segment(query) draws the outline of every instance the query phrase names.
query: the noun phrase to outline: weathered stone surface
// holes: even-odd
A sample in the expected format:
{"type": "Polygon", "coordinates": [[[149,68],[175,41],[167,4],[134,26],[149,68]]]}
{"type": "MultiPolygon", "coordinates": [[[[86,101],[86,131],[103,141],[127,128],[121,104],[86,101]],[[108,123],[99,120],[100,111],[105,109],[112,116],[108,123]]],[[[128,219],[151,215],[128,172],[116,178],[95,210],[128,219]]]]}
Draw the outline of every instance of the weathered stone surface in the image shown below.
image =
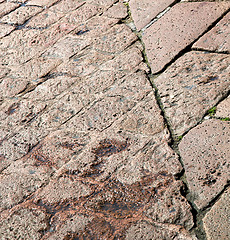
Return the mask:
{"type": "Polygon", "coordinates": [[[18,7],[19,7],[19,4],[15,3],[7,2],[3,2],[5,3],[1,3],[0,6],[0,17],[1,17],[12,11],[18,7]]]}
{"type": "Polygon", "coordinates": [[[152,224],[146,221],[138,221],[138,222],[132,225],[127,231],[125,238],[126,240],[130,240],[134,239],[139,240],[143,239],[150,240],[154,239],[157,240],[165,239],[166,240],[174,239],[177,240],[194,240],[198,239],[194,236],[192,236],[182,228],[180,228],[177,226],[169,226],[152,224]]]}
{"type": "Polygon", "coordinates": [[[139,30],[140,30],[153,20],[156,16],[173,3],[176,0],[154,0],[156,1],[146,0],[139,1],[137,0],[130,0],[129,3],[130,8],[133,20],[138,31],[139,30]]]}
{"type": "MultiPolygon", "coordinates": [[[[25,26],[25,28],[31,29],[30,28],[43,30],[44,29],[48,28],[50,25],[56,22],[62,17],[65,15],[63,13],[55,12],[54,12],[49,9],[46,10],[41,12],[31,19],[30,20],[25,26]]],[[[43,2],[42,0],[41,2],[43,2]]]]}
{"type": "Polygon", "coordinates": [[[1,102],[4,98],[8,98],[16,96],[18,94],[23,91],[26,87],[28,83],[28,81],[24,79],[17,78],[17,81],[15,78],[5,77],[7,78],[2,78],[4,79],[0,81],[0,100],[1,102]]]}
{"type": "Polygon", "coordinates": [[[115,4],[104,13],[104,15],[109,17],[114,18],[122,19],[126,17],[127,17],[128,13],[127,14],[127,9],[122,2],[119,2],[115,4]]]}
{"type": "Polygon", "coordinates": [[[230,57],[225,54],[221,54],[198,52],[189,52],[184,55],[173,64],[162,74],[153,81],[158,89],[164,109],[169,122],[173,130],[176,135],[181,135],[194,126],[202,119],[205,113],[217,103],[222,97],[226,95],[230,88],[229,73],[230,69],[229,65],[230,61],[230,57]]]}
{"type": "Polygon", "coordinates": [[[215,117],[224,118],[230,118],[230,96],[217,105],[215,116],[215,117]]]}
{"type": "Polygon", "coordinates": [[[33,205],[28,207],[22,206],[22,207],[17,209],[17,208],[6,216],[1,217],[0,228],[0,234],[2,239],[32,239],[36,240],[40,239],[42,235],[42,231],[46,231],[44,230],[47,229],[48,225],[47,214],[42,210],[33,205]]]}
{"type": "Polygon", "coordinates": [[[217,19],[230,7],[230,2],[193,2],[189,3],[178,3],[173,7],[162,17],[147,29],[143,32],[143,40],[145,44],[146,53],[153,73],[159,72],[161,70],[178,54],[187,46],[195,40],[217,19]]]}
{"type": "Polygon", "coordinates": [[[198,208],[202,209],[214,198],[220,193],[229,180],[230,175],[229,174],[230,144],[229,140],[230,134],[230,123],[225,121],[216,120],[212,119],[204,122],[193,129],[184,137],[179,145],[179,148],[184,166],[189,188],[194,201],[198,208]]]}
{"type": "Polygon", "coordinates": [[[221,52],[225,52],[230,53],[230,43],[228,39],[229,39],[230,33],[230,13],[228,13],[218,24],[207,33],[203,36],[193,45],[193,49],[198,49],[214,51],[221,52]]]}
{"type": "Polygon", "coordinates": [[[59,13],[57,12],[63,13],[67,13],[72,11],[80,7],[85,1],[81,0],[64,0],[60,1],[56,4],[54,6],[50,7],[50,10],[56,13],[56,12],[59,13]]]}
{"type": "Polygon", "coordinates": [[[51,134],[38,144],[32,145],[32,141],[27,140],[25,143],[17,143],[25,147],[27,146],[30,149],[24,149],[27,151],[21,152],[17,149],[9,149],[12,141],[7,143],[8,151],[12,150],[11,154],[14,154],[14,158],[6,154],[3,160],[7,164],[12,164],[7,169],[2,172],[0,176],[1,180],[0,188],[1,190],[0,204],[1,208],[0,210],[10,208],[24,199],[44,184],[49,178],[53,172],[57,170],[69,161],[71,160],[72,156],[77,155],[88,142],[88,138],[80,138],[75,135],[77,134],[66,131],[56,132],[51,134]],[[13,162],[16,158],[17,151],[21,156],[26,155],[20,160],[13,162]]]}
{"type": "Polygon", "coordinates": [[[205,216],[203,220],[204,228],[206,231],[207,236],[207,240],[225,239],[229,239],[230,237],[230,231],[229,227],[230,221],[230,207],[229,209],[230,203],[230,189],[227,189],[221,196],[221,197],[215,204],[211,209],[205,216]]]}
{"type": "Polygon", "coordinates": [[[98,51],[100,51],[108,53],[119,53],[130,45],[135,41],[137,40],[137,36],[126,26],[124,24],[120,25],[116,25],[100,36],[100,38],[95,39],[94,44],[94,48],[98,51]]]}
{"type": "Polygon", "coordinates": [[[4,24],[0,24],[0,38],[1,38],[5,36],[14,30],[15,28],[16,27],[4,24]]]}
{"type": "Polygon", "coordinates": [[[34,6],[28,6],[30,7],[25,6],[21,6],[23,7],[18,8],[5,16],[2,18],[0,20],[2,22],[10,24],[21,25],[27,20],[30,18],[43,10],[42,8],[34,6]]]}

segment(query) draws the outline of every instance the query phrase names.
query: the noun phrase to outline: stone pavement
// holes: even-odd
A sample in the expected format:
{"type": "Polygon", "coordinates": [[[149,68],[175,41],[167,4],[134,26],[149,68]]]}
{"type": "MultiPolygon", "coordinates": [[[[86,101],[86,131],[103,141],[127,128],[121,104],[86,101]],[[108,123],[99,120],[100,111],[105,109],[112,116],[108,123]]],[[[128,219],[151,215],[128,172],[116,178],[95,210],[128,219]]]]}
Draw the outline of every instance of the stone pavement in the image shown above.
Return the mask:
{"type": "Polygon", "coordinates": [[[230,73],[230,1],[131,0],[127,1],[117,0],[0,0],[0,239],[57,240],[92,239],[217,240],[230,240],[229,180],[230,176],[230,73]]]}

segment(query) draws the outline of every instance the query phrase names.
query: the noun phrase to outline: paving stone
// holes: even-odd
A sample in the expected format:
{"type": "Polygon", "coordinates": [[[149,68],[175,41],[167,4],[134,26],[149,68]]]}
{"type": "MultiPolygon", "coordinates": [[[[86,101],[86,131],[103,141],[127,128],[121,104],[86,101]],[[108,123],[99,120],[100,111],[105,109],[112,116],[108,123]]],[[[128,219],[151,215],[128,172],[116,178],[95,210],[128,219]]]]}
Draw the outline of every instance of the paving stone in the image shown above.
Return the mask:
{"type": "Polygon", "coordinates": [[[220,198],[214,205],[211,209],[205,216],[203,220],[204,228],[206,231],[207,236],[207,240],[224,239],[229,239],[230,237],[230,232],[229,228],[230,220],[230,211],[229,207],[230,203],[230,189],[228,189],[222,194],[220,198]]]}
{"type": "Polygon", "coordinates": [[[86,40],[91,39],[92,42],[95,37],[100,37],[100,35],[107,31],[117,23],[118,23],[119,19],[112,19],[106,16],[95,16],[91,18],[86,22],[80,25],[74,30],[72,34],[75,35],[80,36],[78,37],[86,40]]]}
{"type": "Polygon", "coordinates": [[[192,43],[217,19],[230,7],[230,2],[192,2],[190,3],[179,3],[170,9],[166,14],[144,31],[143,36],[143,40],[145,44],[145,48],[148,59],[153,73],[159,72],[185,48],[192,43]]]}
{"type": "Polygon", "coordinates": [[[108,53],[118,53],[120,52],[129,46],[134,42],[137,40],[137,36],[126,26],[123,24],[121,25],[116,25],[100,36],[100,38],[95,39],[94,44],[94,48],[98,51],[100,51],[108,53]]]}
{"type": "MultiPolygon", "coordinates": [[[[54,68],[53,73],[59,75],[75,77],[79,76],[84,77],[97,71],[98,70],[100,65],[110,59],[114,57],[112,56],[106,55],[96,51],[90,48],[86,48],[75,55],[68,61],[66,61],[61,64],[55,69],[54,68]]],[[[95,78],[93,82],[92,80],[92,85],[95,81],[95,78]]]]}
{"type": "MultiPolygon", "coordinates": [[[[77,137],[75,133],[73,133],[66,131],[58,132],[54,132],[48,136],[37,145],[34,147],[31,141],[27,141],[31,144],[30,147],[29,153],[21,159],[13,163],[9,156],[5,156],[7,161],[11,160],[11,165],[5,170],[1,174],[1,186],[0,184],[1,192],[1,209],[11,208],[11,207],[20,202],[43,185],[49,178],[54,171],[60,168],[64,164],[71,160],[72,156],[77,155],[81,150],[87,143],[87,138],[81,138],[77,137]]],[[[14,153],[15,155],[18,149],[14,149],[14,153]]]]}
{"type": "Polygon", "coordinates": [[[13,133],[14,129],[18,129],[16,128],[22,126],[31,121],[41,112],[46,108],[47,104],[46,102],[37,102],[26,99],[27,100],[21,100],[21,101],[14,99],[16,100],[6,101],[0,106],[0,128],[3,129],[8,130],[8,132],[13,133]]]}
{"type": "Polygon", "coordinates": [[[229,142],[230,124],[229,122],[211,119],[194,128],[184,137],[179,145],[180,152],[184,166],[190,191],[195,203],[199,209],[201,209],[208,205],[210,201],[214,199],[223,189],[229,180],[229,166],[230,146],[229,142]]]}
{"type": "Polygon", "coordinates": [[[140,72],[141,73],[130,75],[125,80],[121,79],[122,83],[118,83],[112,86],[103,98],[99,98],[98,101],[71,120],[71,124],[73,124],[79,131],[83,131],[97,129],[101,131],[106,128],[116,120],[116,119],[132,109],[139,101],[151,91],[151,87],[148,83],[148,81],[144,73],[140,72]]]}
{"type": "Polygon", "coordinates": [[[47,229],[48,225],[47,216],[44,211],[39,209],[32,205],[33,206],[27,207],[23,207],[16,209],[13,211],[6,217],[5,216],[1,218],[0,227],[0,234],[3,240],[4,239],[16,239],[14,238],[23,239],[32,239],[36,240],[40,239],[42,235],[42,231],[46,231],[44,230],[47,229]]]}
{"type": "Polygon", "coordinates": [[[10,24],[21,25],[30,18],[43,10],[43,9],[39,7],[29,6],[30,7],[24,6],[26,7],[22,7],[18,8],[12,12],[6,15],[2,18],[0,20],[2,22],[10,24]]]}
{"type": "Polygon", "coordinates": [[[5,2],[3,2],[5,3],[1,3],[0,6],[0,17],[1,17],[12,11],[21,5],[17,4],[18,3],[5,2]]]}
{"type": "Polygon", "coordinates": [[[224,118],[230,118],[230,96],[217,105],[215,116],[215,117],[224,118]]]}
{"type": "MultiPolygon", "coordinates": [[[[31,45],[31,41],[40,31],[32,29],[30,30],[24,29],[13,31],[10,35],[3,37],[5,38],[0,39],[0,63],[6,66],[8,65],[12,66],[13,65],[18,65],[23,63],[27,61],[35,55],[36,55],[39,49],[40,49],[37,43],[37,49],[33,49],[31,45]]],[[[41,40],[39,43],[41,44],[41,40]]]]}
{"type": "Polygon", "coordinates": [[[127,17],[128,14],[127,9],[122,2],[119,2],[115,4],[104,13],[104,15],[112,18],[122,19],[127,17]]]}
{"type": "Polygon", "coordinates": [[[21,92],[25,89],[28,83],[28,81],[24,79],[17,78],[17,80],[14,79],[16,78],[6,77],[0,83],[0,101],[1,101],[5,98],[10,98],[15,96],[21,92]]]}
{"type": "MultiPolygon", "coordinates": [[[[52,24],[57,22],[60,18],[64,16],[64,14],[63,13],[55,12],[51,11],[50,9],[46,9],[32,18],[31,18],[29,22],[26,23],[25,28],[31,29],[30,28],[36,29],[40,29],[42,30],[47,28],[52,25],[52,24]]],[[[42,0],[41,2],[43,2],[42,0]]]]}
{"type": "Polygon", "coordinates": [[[183,229],[175,226],[170,226],[158,225],[152,224],[146,221],[138,221],[138,222],[132,225],[127,231],[125,238],[127,240],[137,239],[138,240],[144,239],[149,240],[154,239],[159,240],[163,239],[167,240],[171,239],[180,240],[194,240],[198,239],[194,236],[192,236],[187,232],[183,229]]]}
{"type": "Polygon", "coordinates": [[[65,14],[74,10],[78,8],[82,5],[83,5],[85,1],[81,0],[63,0],[61,1],[60,1],[56,4],[51,7],[50,6],[50,10],[56,13],[56,12],[59,13],[63,13],[65,14]]]}
{"type": "Polygon", "coordinates": [[[15,27],[13,26],[8,25],[4,24],[0,24],[0,38],[1,38],[7,35],[15,29],[15,27]]]}
{"type": "Polygon", "coordinates": [[[199,49],[212,51],[221,52],[225,52],[230,53],[230,44],[228,40],[230,35],[230,13],[228,13],[218,24],[207,33],[198,40],[192,47],[194,49],[199,49]]]}
{"type": "Polygon", "coordinates": [[[169,122],[173,130],[176,135],[182,135],[201,120],[207,111],[217,104],[220,99],[228,93],[230,85],[229,78],[229,65],[230,59],[228,55],[224,54],[220,54],[200,52],[188,52],[171,65],[167,70],[153,81],[158,89],[163,107],[169,122]]]}
{"type": "Polygon", "coordinates": [[[156,16],[173,3],[176,0],[156,0],[158,1],[144,0],[140,1],[136,0],[130,0],[129,3],[130,8],[133,20],[138,31],[140,30],[153,20],[156,16]]]}
{"type": "Polygon", "coordinates": [[[61,61],[60,59],[53,59],[46,56],[46,54],[43,54],[43,55],[37,58],[35,58],[22,65],[16,66],[17,67],[12,67],[12,72],[11,70],[10,76],[12,76],[12,78],[20,79],[21,78],[35,83],[38,82],[38,79],[46,75],[53,69],[62,62],[61,61]]]}
{"type": "Polygon", "coordinates": [[[31,128],[33,127],[29,128],[24,126],[22,129],[22,127],[18,129],[2,140],[0,147],[0,151],[4,158],[7,163],[10,163],[25,156],[31,149],[31,148],[40,142],[44,136],[48,134],[47,131],[39,132],[39,129],[31,128]]]}
{"type": "Polygon", "coordinates": [[[92,218],[91,216],[86,216],[73,211],[71,213],[71,217],[69,217],[57,216],[55,219],[56,231],[54,232],[52,226],[51,229],[53,231],[51,231],[44,235],[45,236],[41,239],[43,240],[47,239],[49,240],[62,239],[67,239],[73,237],[79,232],[83,231],[86,226],[88,226],[89,221],[93,219],[92,218]]]}

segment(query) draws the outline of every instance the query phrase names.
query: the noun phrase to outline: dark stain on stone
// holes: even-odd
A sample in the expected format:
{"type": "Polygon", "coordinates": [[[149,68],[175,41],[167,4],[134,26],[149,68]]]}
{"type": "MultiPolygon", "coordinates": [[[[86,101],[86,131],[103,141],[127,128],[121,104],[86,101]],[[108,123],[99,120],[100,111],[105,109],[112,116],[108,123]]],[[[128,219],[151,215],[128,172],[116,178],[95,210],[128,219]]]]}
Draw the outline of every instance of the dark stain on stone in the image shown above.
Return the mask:
{"type": "Polygon", "coordinates": [[[89,32],[88,28],[87,30],[81,30],[77,32],[76,31],[76,35],[79,35],[77,36],[82,35],[85,33],[89,32]]]}
{"type": "Polygon", "coordinates": [[[102,157],[107,156],[107,157],[120,152],[124,150],[130,145],[128,141],[128,140],[122,142],[114,139],[105,139],[99,142],[99,146],[93,149],[92,152],[98,157],[102,157]]]}
{"type": "Polygon", "coordinates": [[[86,146],[84,145],[86,144],[76,143],[70,143],[66,141],[67,142],[60,143],[60,146],[67,149],[72,150],[73,150],[75,146],[80,147],[86,146]]]}
{"type": "Polygon", "coordinates": [[[37,201],[36,204],[37,205],[41,207],[46,210],[47,213],[53,216],[57,213],[62,211],[63,212],[69,210],[71,207],[71,203],[67,201],[57,202],[59,203],[52,204],[44,203],[41,199],[37,201]]]}
{"type": "Polygon", "coordinates": [[[13,103],[8,109],[6,112],[8,115],[13,115],[11,114],[15,113],[15,111],[19,108],[20,104],[18,101],[17,103],[13,103]]]}
{"type": "Polygon", "coordinates": [[[54,164],[48,159],[46,158],[48,157],[46,157],[41,154],[33,154],[34,157],[36,161],[36,165],[35,163],[36,166],[45,165],[49,165],[49,166],[54,164]]]}

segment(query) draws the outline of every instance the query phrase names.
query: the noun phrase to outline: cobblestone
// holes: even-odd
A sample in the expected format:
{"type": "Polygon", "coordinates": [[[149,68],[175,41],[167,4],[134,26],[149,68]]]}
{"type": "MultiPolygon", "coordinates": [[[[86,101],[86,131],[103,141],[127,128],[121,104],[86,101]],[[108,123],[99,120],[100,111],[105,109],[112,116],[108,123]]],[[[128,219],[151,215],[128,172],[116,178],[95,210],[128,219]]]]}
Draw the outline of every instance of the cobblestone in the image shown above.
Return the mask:
{"type": "Polygon", "coordinates": [[[209,240],[222,239],[227,239],[230,237],[229,222],[229,218],[230,214],[229,210],[230,198],[229,199],[230,193],[228,188],[227,192],[226,190],[221,197],[212,208],[206,215],[203,220],[204,224],[204,228],[206,229],[207,233],[207,239],[209,240]]]}
{"type": "Polygon", "coordinates": [[[203,208],[223,190],[229,178],[229,165],[230,145],[229,140],[230,126],[229,122],[226,122],[218,120],[208,120],[190,131],[182,140],[179,147],[187,178],[189,189],[190,187],[191,194],[198,208],[203,208]]]}
{"type": "Polygon", "coordinates": [[[218,18],[229,8],[230,4],[229,2],[223,2],[219,3],[213,2],[207,2],[203,3],[197,2],[191,3],[178,3],[173,7],[161,18],[144,31],[143,36],[143,40],[145,44],[146,49],[146,53],[153,73],[161,71],[165,65],[166,65],[172,60],[184,49],[195,41],[202,33],[206,31],[211,24],[218,18]]]}
{"type": "Polygon", "coordinates": [[[218,24],[207,33],[198,40],[193,46],[194,49],[199,49],[212,51],[221,52],[226,52],[230,53],[230,43],[226,40],[229,38],[230,32],[229,28],[230,22],[230,13],[228,13],[218,24]]]}
{"type": "Polygon", "coordinates": [[[0,234],[3,239],[65,240],[72,239],[183,239],[196,240],[206,232],[207,238],[225,236],[226,232],[216,223],[228,209],[225,201],[229,174],[229,123],[228,114],[229,76],[229,55],[226,46],[228,32],[225,25],[228,17],[229,2],[194,2],[166,0],[161,1],[84,0],[52,0],[0,1],[0,234]],[[159,24],[159,45],[156,49],[151,32],[159,24]],[[137,34],[128,27],[135,24],[138,30],[145,28],[137,34]],[[205,37],[209,46],[201,46],[205,37]],[[217,38],[216,29],[223,32],[217,38]],[[203,220],[204,230],[200,226],[199,220],[203,220]],[[167,7],[168,13],[161,14],[167,7]],[[176,147],[179,143],[180,156],[176,147]],[[169,51],[173,54],[166,58],[169,51]]]}

